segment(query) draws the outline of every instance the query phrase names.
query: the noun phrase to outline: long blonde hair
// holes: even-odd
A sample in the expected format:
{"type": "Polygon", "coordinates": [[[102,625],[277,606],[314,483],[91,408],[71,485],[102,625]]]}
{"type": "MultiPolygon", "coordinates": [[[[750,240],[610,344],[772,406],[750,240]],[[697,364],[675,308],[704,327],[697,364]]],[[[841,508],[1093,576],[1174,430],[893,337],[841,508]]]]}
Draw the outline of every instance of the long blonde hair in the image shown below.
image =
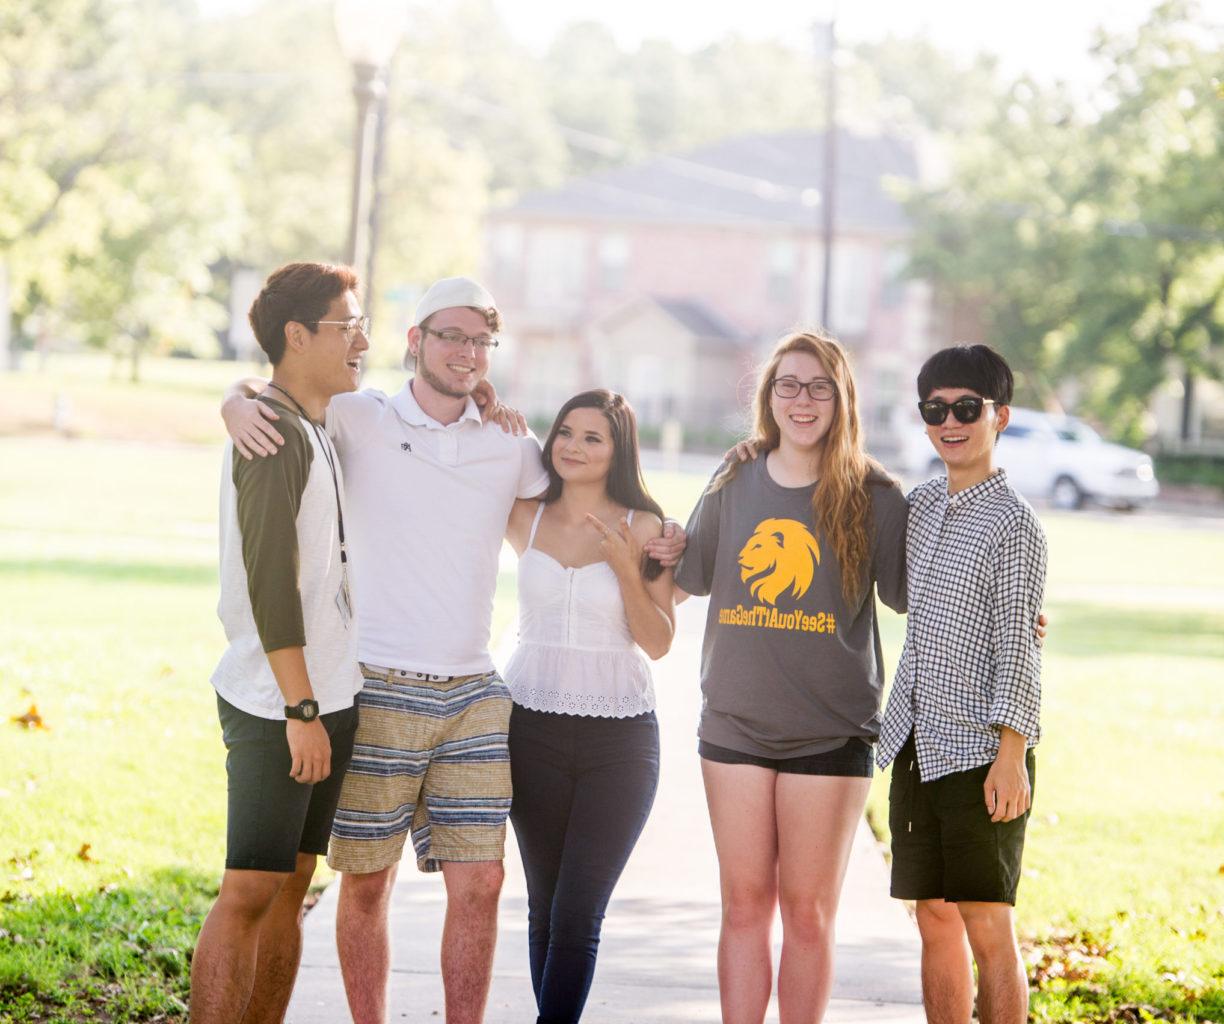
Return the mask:
{"type": "MultiPolygon", "coordinates": [[[[842,592],[848,606],[855,608],[869,588],[871,498],[866,483],[872,471],[886,476],[884,470],[864,449],[855,387],[844,348],[835,339],[818,329],[791,333],[780,340],[759,373],[753,405],[754,420],[751,441],[762,456],[780,445],[780,430],[771,410],[772,387],[781,359],[790,352],[805,352],[819,359],[834,384],[833,419],[823,440],[819,475],[812,502],[814,523],[832,545],[842,571],[842,592]]],[[[734,456],[711,482],[709,492],[717,491],[736,476],[741,463],[734,456]]]]}

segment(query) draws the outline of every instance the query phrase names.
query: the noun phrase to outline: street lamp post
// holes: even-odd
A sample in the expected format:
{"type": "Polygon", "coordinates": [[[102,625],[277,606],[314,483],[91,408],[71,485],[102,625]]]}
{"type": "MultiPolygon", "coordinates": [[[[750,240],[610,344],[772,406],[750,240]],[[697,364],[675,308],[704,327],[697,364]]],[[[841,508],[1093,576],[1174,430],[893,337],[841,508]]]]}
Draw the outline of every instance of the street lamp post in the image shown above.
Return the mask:
{"type": "Polygon", "coordinates": [[[827,3],[827,20],[816,24],[817,50],[823,52],[826,68],[826,112],[823,148],[822,197],[822,234],[823,260],[821,290],[821,323],[828,330],[834,330],[831,320],[831,293],[836,225],[835,215],[837,164],[837,108],[836,29],[836,0],[827,3]]]}
{"type": "Polygon", "coordinates": [[[386,89],[385,71],[406,28],[408,9],[405,0],[337,0],[334,11],[336,29],[341,49],[353,68],[356,111],[353,175],[347,259],[350,265],[356,268],[368,266],[372,159],[375,115],[386,89]]]}

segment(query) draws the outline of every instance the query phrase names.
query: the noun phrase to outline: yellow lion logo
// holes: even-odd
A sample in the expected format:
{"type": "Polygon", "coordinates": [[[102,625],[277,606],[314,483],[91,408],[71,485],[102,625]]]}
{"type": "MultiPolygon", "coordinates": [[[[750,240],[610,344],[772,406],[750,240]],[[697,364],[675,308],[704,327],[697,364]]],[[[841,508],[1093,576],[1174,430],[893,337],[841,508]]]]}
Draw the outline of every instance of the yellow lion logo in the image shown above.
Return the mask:
{"type": "Polygon", "coordinates": [[[770,518],[759,523],[754,533],[739,553],[738,563],[741,567],[741,579],[746,582],[754,576],[749,588],[754,597],[776,606],[777,598],[789,588],[795,598],[801,597],[809,588],[813,579],[815,566],[821,562],[819,545],[810,530],[797,520],[770,518]]]}

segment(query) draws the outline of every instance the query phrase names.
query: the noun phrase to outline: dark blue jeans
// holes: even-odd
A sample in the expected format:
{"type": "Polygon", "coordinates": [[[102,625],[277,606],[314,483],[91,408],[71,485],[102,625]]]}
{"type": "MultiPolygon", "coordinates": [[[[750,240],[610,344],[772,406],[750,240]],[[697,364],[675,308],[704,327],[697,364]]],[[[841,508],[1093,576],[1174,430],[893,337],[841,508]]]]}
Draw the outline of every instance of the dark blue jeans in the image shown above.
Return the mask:
{"type": "Polygon", "coordinates": [[[603,918],[614,887],[647,820],[656,792],[659,767],[658,727],[654,713],[619,719],[536,712],[515,705],[512,711],[509,740],[514,793],[511,816],[525,871],[529,898],[529,949],[532,980],[539,1014],[537,1024],[572,1024],[579,1020],[592,982],[603,918]]]}

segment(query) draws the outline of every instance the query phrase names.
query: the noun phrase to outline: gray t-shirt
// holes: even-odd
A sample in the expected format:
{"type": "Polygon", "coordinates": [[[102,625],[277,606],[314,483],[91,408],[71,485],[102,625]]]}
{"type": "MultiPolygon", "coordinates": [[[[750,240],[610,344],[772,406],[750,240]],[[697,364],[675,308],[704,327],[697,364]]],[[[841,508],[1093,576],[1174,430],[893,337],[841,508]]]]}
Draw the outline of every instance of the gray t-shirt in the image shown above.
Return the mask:
{"type": "MultiPolygon", "coordinates": [[[[701,666],[703,702],[699,736],[708,743],[755,756],[781,758],[809,756],[841,747],[851,736],[874,742],[879,733],[883,664],[874,599],[870,588],[852,608],[844,600],[837,554],[815,528],[811,504],[815,486],[783,487],[770,478],[763,456],[742,466],[734,479],[714,493],[705,493],[689,519],[687,548],[676,574],[676,585],[693,595],[710,595],[701,666]]],[[[905,611],[906,500],[897,484],[881,474],[867,480],[872,501],[870,578],[882,601],[898,611],[905,611]]]]}

